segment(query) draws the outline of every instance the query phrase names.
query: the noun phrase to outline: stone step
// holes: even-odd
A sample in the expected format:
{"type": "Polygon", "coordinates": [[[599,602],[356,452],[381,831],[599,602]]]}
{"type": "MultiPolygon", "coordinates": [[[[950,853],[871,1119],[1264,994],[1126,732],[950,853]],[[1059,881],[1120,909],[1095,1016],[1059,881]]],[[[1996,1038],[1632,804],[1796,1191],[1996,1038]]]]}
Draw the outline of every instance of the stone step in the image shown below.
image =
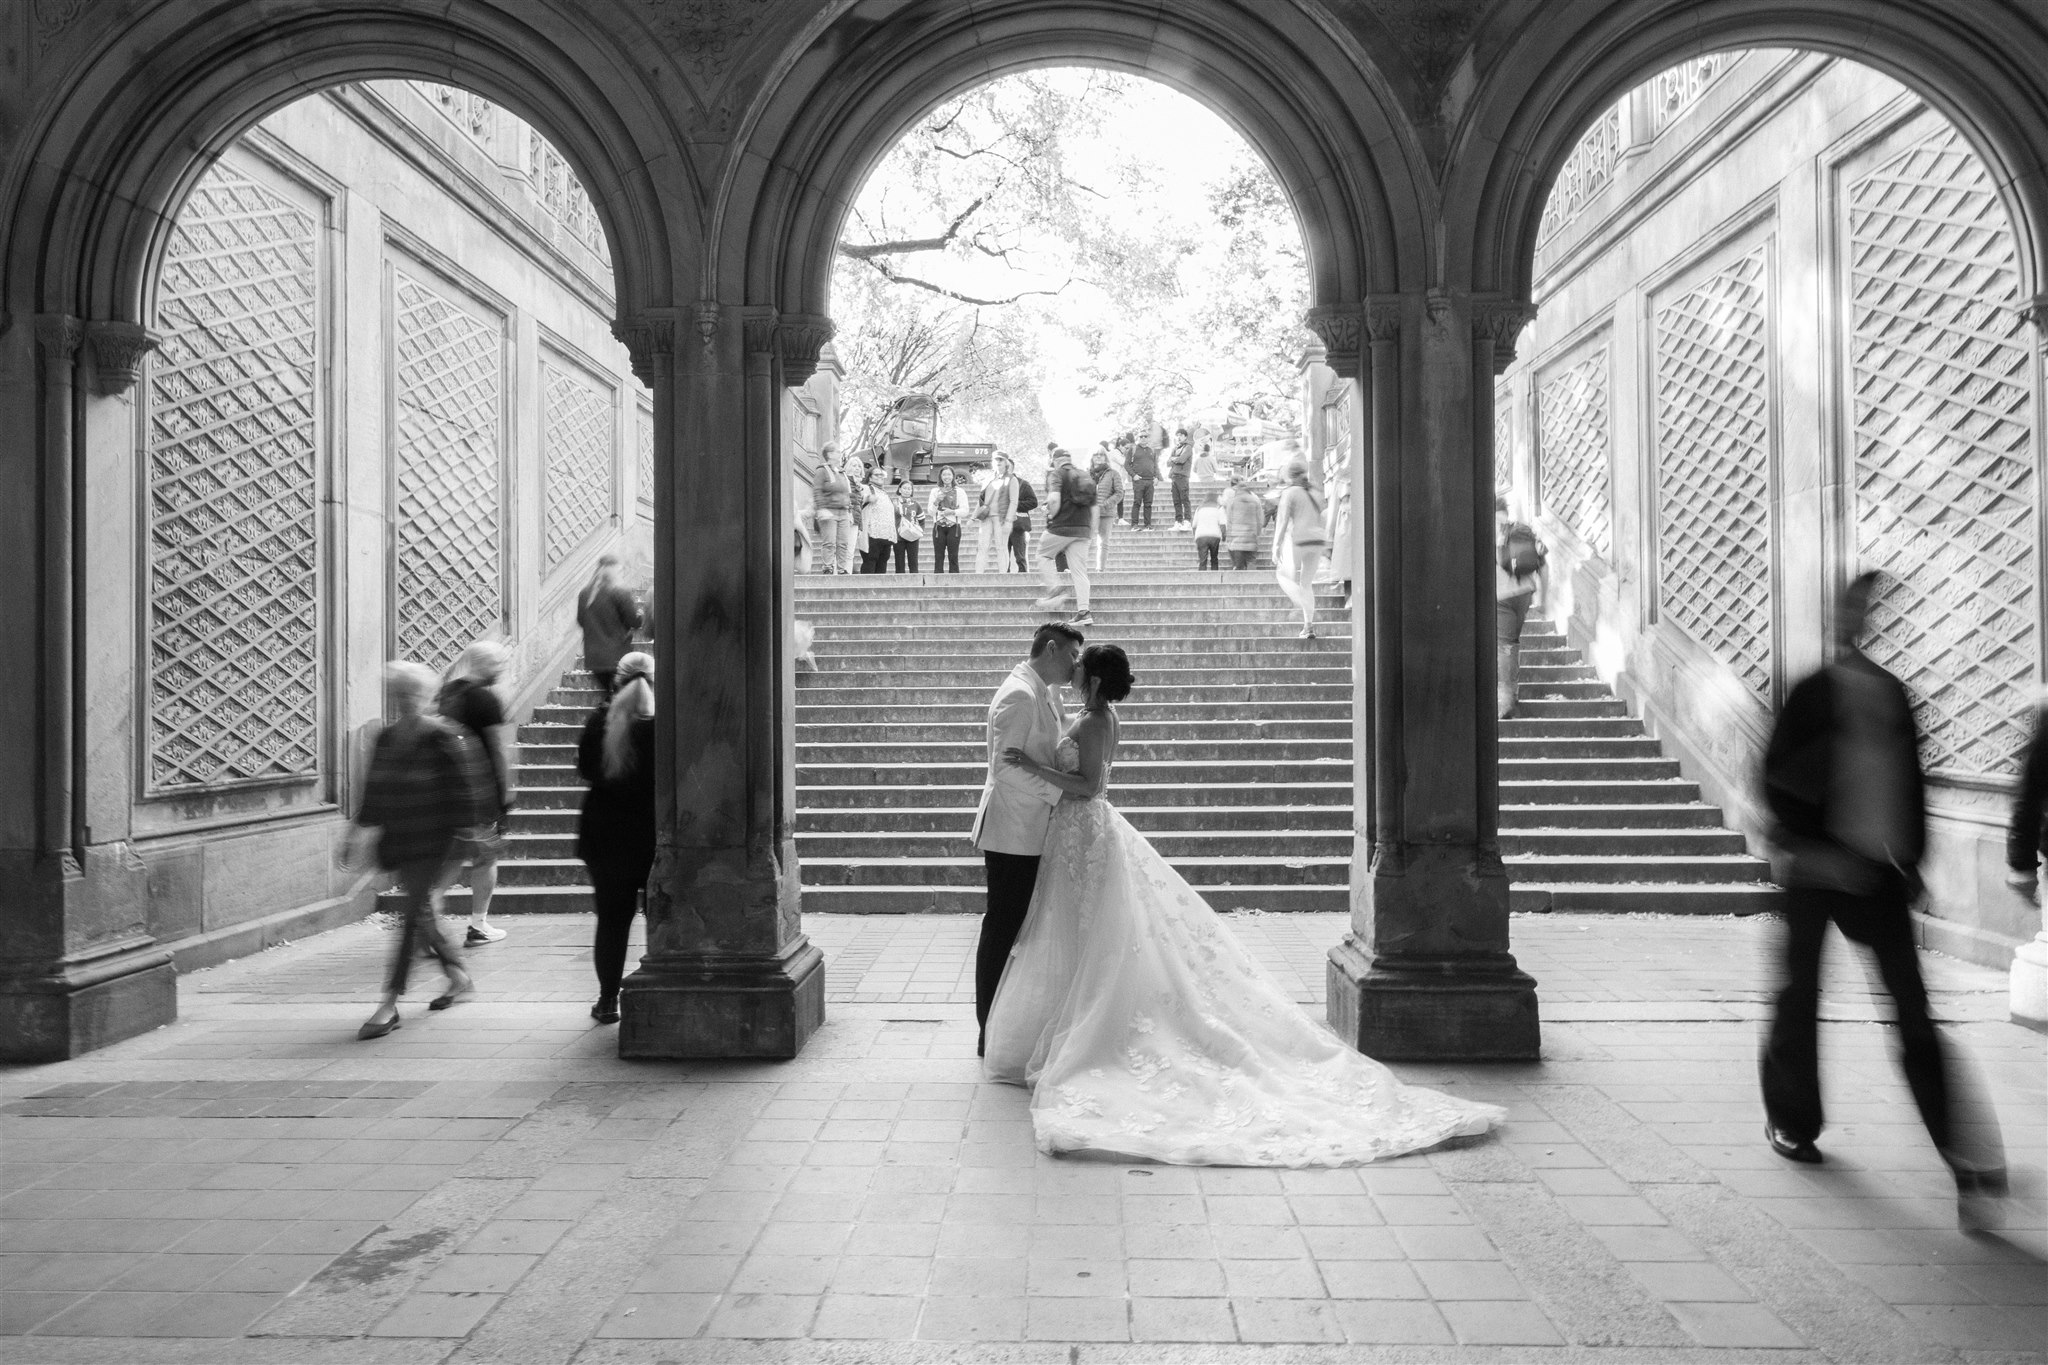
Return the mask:
{"type": "MultiPolygon", "coordinates": [[[[1285,848],[1287,859],[1349,859],[1353,848],[1348,819],[1335,829],[1237,830],[1213,825],[1204,829],[1148,832],[1153,848],[1170,860],[1208,856],[1245,859],[1271,856],[1274,848],[1285,848]]],[[[797,852],[808,878],[811,868],[858,862],[965,857],[980,863],[968,840],[970,820],[956,820],[957,829],[930,831],[800,831],[795,838],[797,852]]],[[[825,884],[834,880],[830,874],[821,874],[817,880],[825,884]]]]}
{"type": "MultiPolygon", "coordinates": [[[[1760,879],[1739,835],[1726,830],[1600,830],[1502,832],[1499,849],[1512,864],[1516,880],[1571,881],[1641,880],[1641,869],[1653,860],[1676,882],[1760,879]]],[[[1206,824],[1160,830],[1132,820],[1164,857],[1270,854],[1277,847],[1291,857],[1344,858],[1353,852],[1348,809],[1336,809],[1340,818],[1318,826],[1267,828],[1236,826],[1212,819],[1206,824]]],[[[899,857],[959,856],[965,852],[972,812],[955,812],[943,827],[924,829],[815,829],[799,832],[794,843],[804,863],[899,857]]],[[[570,839],[550,838],[521,846],[521,857],[571,857],[570,839]]]]}
{"type": "MultiPolygon", "coordinates": [[[[883,627],[867,627],[871,638],[855,638],[821,630],[813,639],[813,653],[822,662],[829,657],[946,657],[959,654],[1003,656],[1017,663],[1028,653],[1029,631],[984,632],[964,626],[950,630],[883,627]]],[[[1276,647],[1276,627],[1269,623],[1237,625],[1208,630],[1140,625],[1118,631],[1112,641],[1132,656],[1205,657],[1226,654],[1271,652],[1276,647]]],[[[1327,634],[1319,628],[1316,644],[1328,652],[1349,651],[1349,623],[1337,622],[1327,634]]],[[[1291,635],[1282,638],[1294,644],[1291,635]]]]}
{"type": "Polygon", "coordinates": [[[1517,803],[1504,799],[1498,814],[1501,831],[1585,829],[1614,830],[1620,831],[1677,828],[1722,830],[1720,811],[1716,806],[1678,801],[1619,804],[1598,803],[1564,804],[1517,803]]]}
{"type": "MultiPolygon", "coordinates": [[[[997,638],[868,643],[821,640],[814,644],[813,655],[817,672],[832,674],[850,670],[904,667],[926,674],[951,671],[980,673],[994,669],[1006,674],[1027,657],[1028,635],[1007,641],[997,638]]],[[[1181,641],[1133,641],[1120,638],[1096,641],[1119,644],[1134,668],[1170,668],[1196,658],[1229,667],[1337,666],[1349,670],[1352,655],[1348,638],[1322,635],[1312,640],[1275,641],[1270,634],[1260,638],[1190,636],[1181,641]]]]}
{"type": "MultiPolygon", "coordinates": [[[[1214,856],[1168,857],[1167,861],[1184,880],[1199,887],[1318,885],[1349,886],[1350,860],[1348,855],[1327,857],[1290,857],[1214,856]]],[[[820,886],[888,886],[906,883],[927,885],[982,886],[986,876],[984,860],[979,856],[846,858],[830,862],[806,862],[801,868],[804,889],[820,886]]]]}
{"type": "MultiPolygon", "coordinates": [[[[1111,791],[1120,804],[1126,798],[1152,804],[1170,803],[1195,808],[1247,805],[1288,806],[1312,805],[1350,808],[1354,792],[1347,771],[1340,775],[1333,769],[1332,780],[1252,783],[1221,781],[1196,785],[1157,785],[1139,792],[1127,789],[1125,783],[1113,783],[1111,791]]],[[[818,810],[901,808],[963,808],[971,812],[978,802],[985,770],[977,767],[972,785],[865,785],[812,782],[800,784],[795,793],[800,829],[809,811],[818,810]]]]}
{"type": "Polygon", "coordinates": [[[1499,734],[1503,743],[1512,740],[1545,740],[1593,737],[1602,738],[1635,738],[1644,734],[1640,721],[1624,716],[1551,719],[1550,718],[1521,717],[1499,721],[1499,734]]]}
{"type": "Polygon", "coordinates": [[[1661,758],[1661,746],[1653,739],[1641,736],[1611,735],[1526,737],[1520,734],[1503,733],[1497,742],[1502,759],[1522,760],[1531,759],[1552,760],[1602,758],[1661,758]]]}
{"type": "Polygon", "coordinates": [[[1603,852],[1583,854],[1522,853],[1504,859],[1516,884],[1606,885],[1654,882],[1679,885],[1768,882],[1768,864],[1747,855],[1729,856],[1668,854],[1642,855],[1603,852]]]}
{"type": "MultiPolygon", "coordinates": [[[[509,886],[501,883],[492,898],[491,915],[537,914],[594,913],[594,903],[588,885],[527,885],[509,886]]],[[[445,911],[451,915],[467,915],[472,892],[465,885],[449,888],[445,896],[445,911]]]]}
{"type": "MultiPolygon", "coordinates": [[[[1347,758],[1322,762],[1259,762],[1224,760],[1181,762],[1169,760],[1118,761],[1115,768],[1115,788],[1164,784],[1204,788],[1220,783],[1287,785],[1320,781],[1350,783],[1352,762],[1347,758]]],[[[798,786],[860,786],[895,787],[982,786],[986,772],[986,762],[968,763],[924,762],[897,765],[797,763],[798,786]]]]}
{"type": "MultiPolygon", "coordinates": [[[[1317,670],[1319,676],[1311,680],[1259,683],[1251,678],[1227,683],[1198,681],[1202,674],[1191,674],[1188,681],[1147,682],[1143,701],[1127,704],[1126,715],[1137,706],[1175,706],[1185,703],[1283,707],[1299,702],[1326,705],[1351,703],[1352,689],[1349,676],[1321,676],[1338,670],[1317,670]]],[[[997,682],[949,683],[909,685],[881,680],[855,685],[845,682],[846,674],[798,673],[798,710],[815,705],[885,708],[924,705],[977,705],[985,713],[997,682]]]]}
{"type": "MultiPolygon", "coordinates": [[[[872,914],[981,914],[985,905],[984,888],[979,883],[947,884],[806,886],[802,889],[802,907],[811,913],[872,914]]],[[[1349,909],[1349,887],[1341,884],[1321,885],[1271,885],[1195,886],[1206,902],[1221,914],[1248,908],[1270,912],[1341,913],[1349,909]]]]}
{"type": "Polygon", "coordinates": [[[1512,911],[1528,913],[1554,912],[1561,913],[1750,915],[1778,911],[1781,891],[1765,883],[1690,884],[1648,882],[1632,884],[1574,883],[1512,886],[1509,905],[1512,911]]]}
{"type": "Polygon", "coordinates": [[[1566,829],[1502,828],[1498,836],[1503,855],[1539,855],[1578,858],[1592,858],[1620,855],[1632,857],[1747,857],[1747,848],[1741,834],[1716,826],[1702,827],[1597,827],[1566,829]]]}
{"type": "MultiPolygon", "coordinates": [[[[1229,667],[1179,668],[1132,660],[1139,688],[1200,686],[1207,687],[1255,686],[1259,689],[1321,683],[1350,685],[1349,654],[1324,656],[1342,661],[1331,665],[1301,663],[1319,642],[1305,640],[1303,653],[1289,658],[1278,655],[1263,656],[1237,655],[1229,667]]],[[[826,667],[797,673],[798,690],[851,687],[979,687],[991,694],[1019,660],[1014,656],[990,656],[980,665],[961,667],[911,667],[878,669],[826,667]]]]}
{"type": "MultiPolygon", "coordinates": [[[[1353,738],[1353,722],[1347,717],[1335,719],[1265,719],[1253,720],[1131,719],[1127,715],[1122,724],[1120,757],[1133,744],[1190,743],[1230,745],[1282,740],[1313,741],[1340,744],[1347,752],[1353,738]]],[[[891,719],[848,724],[797,723],[796,735],[799,746],[838,744],[907,744],[964,745],[979,752],[987,740],[986,722],[908,722],[891,719]]]]}
{"type": "MultiPolygon", "coordinates": [[[[1348,768],[1351,761],[1350,740],[1258,738],[1231,740],[1135,740],[1127,736],[1118,746],[1114,769],[1120,774],[1128,765],[1160,762],[1203,764],[1230,762],[1256,766],[1337,760],[1348,768]]],[[[797,745],[797,762],[800,769],[837,764],[889,766],[971,764],[978,770],[987,760],[985,742],[978,736],[950,743],[823,743],[804,740],[797,745]]]]}
{"type": "Polygon", "coordinates": [[[1609,780],[1626,782],[1677,778],[1680,774],[1679,762],[1659,757],[1575,758],[1549,758],[1531,759],[1506,757],[1507,747],[1504,743],[1498,771],[1503,784],[1508,782],[1609,780]]]}
{"type": "MultiPolygon", "coordinates": [[[[1307,829],[1322,832],[1351,829],[1352,807],[1347,803],[1324,805],[1119,805],[1119,810],[1134,827],[1146,833],[1198,830],[1265,831],[1307,829]]],[[[854,832],[926,834],[966,837],[972,826],[973,801],[958,805],[921,807],[811,807],[805,813],[805,829],[818,833],[854,832]]]]}
{"type": "Polygon", "coordinates": [[[1626,704],[1606,693],[1604,687],[1581,697],[1563,698],[1539,698],[1517,697],[1517,718],[1509,719],[1547,720],[1600,718],[1623,718],[1628,716],[1626,704]]]}
{"type": "Polygon", "coordinates": [[[1622,806],[1673,803],[1699,803],[1700,795],[1697,784],[1686,780],[1545,780],[1524,781],[1503,779],[1499,785],[1502,811],[1514,806],[1545,807],[1563,805],[1622,806]]]}
{"type": "MultiPolygon", "coordinates": [[[[1235,724],[1256,725],[1281,722],[1351,724],[1352,703],[1348,695],[1340,700],[1318,701],[1299,700],[1280,704],[1183,702],[1170,705],[1128,702],[1120,709],[1127,734],[1134,726],[1162,724],[1235,724]]],[[[939,705],[893,707],[883,710],[815,702],[807,696],[796,709],[798,727],[860,724],[865,723],[927,726],[970,725],[978,731],[985,725],[988,699],[939,705]]]]}

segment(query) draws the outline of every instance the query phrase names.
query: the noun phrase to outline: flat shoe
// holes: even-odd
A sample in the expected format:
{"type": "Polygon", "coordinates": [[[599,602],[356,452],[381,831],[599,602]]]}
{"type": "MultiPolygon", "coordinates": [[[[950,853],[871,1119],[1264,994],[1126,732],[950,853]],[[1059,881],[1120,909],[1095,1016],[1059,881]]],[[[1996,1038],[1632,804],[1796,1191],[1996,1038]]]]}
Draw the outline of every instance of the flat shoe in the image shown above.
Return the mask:
{"type": "Polygon", "coordinates": [[[620,1012],[615,1001],[609,1001],[601,999],[592,1008],[590,1012],[592,1019],[601,1024],[611,1024],[619,1022],[621,1017],[620,1012]]]}
{"type": "Polygon", "coordinates": [[[359,1040],[370,1040],[383,1037],[396,1030],[402,1026],[402,1019],[395,1012],[389,1019],[381,1022],[367,1021],[359,1027],[357,1036],[359,1040]]]}
{"type": "Polygon", "coordinates": [[[1789,1160],[1804,1164],[1821,1164],[1824,1158],[1812,1140],[1799,1140],[1773,1126],[1767,1125],[1766,1134],[1769,1144],[1776,1153],[1789,1160]]]}
{"type": "Polygon", "coordinates": [[[456,989],[433,998],[429,1003],[428,1008],[434,1011],[443,1011],[474,992],[474,982],[469,982],[456,989]]]}

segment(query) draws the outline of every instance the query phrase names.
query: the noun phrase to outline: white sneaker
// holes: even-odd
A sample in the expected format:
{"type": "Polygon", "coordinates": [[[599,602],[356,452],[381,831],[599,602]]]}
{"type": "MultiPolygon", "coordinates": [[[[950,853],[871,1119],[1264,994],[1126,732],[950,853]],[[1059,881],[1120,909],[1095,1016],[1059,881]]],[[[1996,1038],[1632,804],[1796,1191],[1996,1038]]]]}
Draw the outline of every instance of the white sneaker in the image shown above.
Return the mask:
{"type": "Polygon", "coordinates": [[[1050,611],[1058,609],[1068,596],[1067,592],[1035,599],[1034,605],[1038,610],[1050,611]]]}
{"type": "Polygon", "coordinates": [[[468,927],[465,944],[471,946],[483,943],[500,941],[507,937],[507,931],[488,923],[480,924],[471,923],[468,927]]]}

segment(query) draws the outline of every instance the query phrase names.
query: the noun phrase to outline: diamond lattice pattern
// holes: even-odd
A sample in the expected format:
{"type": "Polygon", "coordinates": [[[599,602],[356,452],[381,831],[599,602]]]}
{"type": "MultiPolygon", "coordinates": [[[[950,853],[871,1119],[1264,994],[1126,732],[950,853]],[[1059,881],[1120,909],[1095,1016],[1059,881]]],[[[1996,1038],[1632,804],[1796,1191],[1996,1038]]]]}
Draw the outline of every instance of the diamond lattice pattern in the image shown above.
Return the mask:
{"type": "Polygon", "coordinates": [[[1603,344],[1541,384],[1539,395],[1539,491],[1544,509],[1572,530],[1595,553],[1605,559],[1611,555],[1608,347],[1603,344]]]}
{"type": "Polygon", "coordinates": [[[154,790],[317,775],[319,768],[321,630],[316,491],[316,414],[319,294],[317,222],[312,214],[241,173],[216,163],[194,188],[171,235],[160,278],[157,325],[165,340],[150,363],[147,489],[148,547],[149,787],[154,790]]]}
{"type": "Polygon", "coordinates": [[[550,567],[561,561],[610,517],[613,506],[613,405],[608,396],[591,384],[561,368],[542,363],[545,466],[545,560],[550,567]]]}
{"type": "Polygon", "coordinates": [[[2015,247],[2005,213],[1981,164],[1952,128],[1943,127],[1854,180],[1847,195],[1850,384],[1853,415],[1856,546],[1864,567],[1886,570],[1896,581],[1873,612],[1868,652],[1905,681],[1920,701],[1925,763],[1930,770],[1965,775],[2008,773],[2024,739],[2023,722],[2039,660],[2039,492],[2032,454],[2035,412],[2025,330],[2014,322],[2020,299],[2015,247]]]}
{"type": "Polygon", "coordinates": [[[467,643],[493,630],[501,616],[500,521],[500,416],[502,401],[502,333],[499,325],[476,317],[404,270],[394,270],[394,321],[397,428],[396,614],[398,654],[437,667],[446,667],[467,643]]]}
{"type": "Polygon", "coordinates": [[[654,447],[653,414],[651,410],[643,405],[638,409],[639,419],[637,431],[638,477],[638,500],[651,508],[655,500],[654,447]]]}
{"type": "Polygon", "coordinates": [[[1771,506],[1765,253],[1760,247],[1656,311],[1655,360],[1658,500],[1659,600],[1663,616],[1721,659],[1756,693],[1768,700],[1772,684],[1771,506]]]}

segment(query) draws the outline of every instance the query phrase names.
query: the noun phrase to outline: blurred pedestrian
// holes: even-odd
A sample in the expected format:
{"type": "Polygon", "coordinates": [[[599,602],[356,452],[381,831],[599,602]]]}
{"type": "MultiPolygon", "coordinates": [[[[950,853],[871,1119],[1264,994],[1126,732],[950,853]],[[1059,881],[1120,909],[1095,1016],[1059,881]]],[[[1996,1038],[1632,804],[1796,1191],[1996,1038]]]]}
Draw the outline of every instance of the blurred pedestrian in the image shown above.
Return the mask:
{"type": "Polygon", "coordinates": [[[619,1021],[619,994],[632,926],[655,856],[655,706],[651,683],[655,665],[651,655],[635,652],[620,660],[617,692],[587,719],[579,740],[577,769],[588,785],[578,819],[576,853],[590,871],[596,920],[592,957],[600,991],[590,1015],[602,1025],[619,1021]]]}
{"type": "Polygon", "coordinates": [[[442,718],[462,728],[475,741],[487,762],[492,779],[487,788],[488,808],[473,840],[465,846],[466,872],[456,870],[451,880],[467,880],[471,897],[465,947],[504,940],[507,931],[489,923],[488,916],[497,882],[497,865],[505,850],[506,822],[516,794],[511,757],[512,734],[496,685],[507,661],[507,650],[496,641],[476,640],[463,650],[442,683],[435,707],[442,718]]]}
{"type": "Polygon", "coordinates": [[[851,485],[846,474],[846,461],[837,443],[827,443],[822,452],[822,462],[813,488],[819,567],[825,573],[847,574],[853,570],[854,532],[851,485]]]}
{"type": "Polygon", "coordinates": [[[866,547],[862,568],[862,573],[879,574],[887,572],[896,542],[896,509],[886,469],[879,462],[869,471],[861,506],[862,528],[866,538],[866,547]]]}
{"type": "Polygon", "coordinates": [[[1894,1006],[1902,1069],[1928,1134],[1955,1178],[1959,1221],[1967,1231],[1995,1225],[2008,1181],[1995,1120],[1962,1104],[1964,1076],[1933,1022],[1916,952],[1910,906],[1921,890],[1919,867],[1927,839],[1918,733],[1908,694],[1900,681],[1861,651],[1859,642],[1881,575],[1864,572],[1843,590],[1834,622],[1835,660],[1795,685],[1775,723],[1763,763],[1764,795],[1773,819],[1774,871],[1785,891],[1782,975],[1760,1064],[1768,1143],[1779,1155],[1804,1164],[1823,1160],[1815,1142],[1825,1124],[1818,1064],[1817,1018],[1823,946],[1830,921],[1849,939],[1870,949],[1894,1006]]]}
{"type": "Polygon", "coordinates": [[[1216,479],[1219,475],[1218,464],[1213,454],[1211,442],[1203,442],[1200,452],[1196,457],[1192,469],[1192,477],[1204,481],[1216,479]]]}
{"type": "Polygon", "coordinates": [[[1190,477],[1194,458],[1191,435],[1186,428],[1176,430],[1173,446],[1167,458],[1167,468],[1172,498],[1175,530],[1186,530],[1192,527],[1193,513],[1190,501],[1190,477]]]}
{"type": "Polygon", "coordinates": [[[894,568],[897,573],[919,573],[920,547],[924,537],[923,512],[916,498],[913,486],[906,481],[897,490],[895,501],[896,517],[894,555],[894,568]]]}
{"type": "Polygon", "coordinates": [[[977,555],[977,572],[999,568],[1004,572],[1024,572],[1026,568],[1026,548],[1031,516],[1037,505],[1037,497],[1029,482],[1015,475],[1013,461],[999,454],[995,460],[995,473],[981,493],[976,513],[987,529],[983,545],[994,552],[994,564],[985,570],[982,556],[977,555]]]}
{"type": "Polygon", "coordinates": [[[1503,719],[1514,717],[1518,699],[1520,641],[1527,619],[1546,584],[1547,549],[1531,527],[1512,518],[1505,495],[1495,497],[1496,545],[1494,559],[1496,586],[1496,715],[1503,719]]]}
{"type": "Polygon", "coordinates": [[[642,625],[642,613],[632,594],[620,582],[621,559],[617,553],[607,551],[599,557],[592,578],[578,596],[577,621],[582,634],[584,668],[592,674],[601,693],[608,695],[619,658],[631,646],[633,634],[642,625]]]}
{"type": "Polygon", "coordinates": [[[2037,706],[2030,737],[2020,757],[2019,787],[2016,791],[2007,841],[2008,884],[2027,898],[2040,899],[2039,868],[2048,858],[2048,692],[2043,693],[2037,706]]]}
{"type": "Polygon", "coordinates": [[[1310,484],[1307,463],[1298,457],[1289,461],[1284,472],[1287,482],[1280,496],[1274,533],[1276,579],[1283,592],[1297,605],[1302,617],[1301,639],[1313,640],[1317,572],[1327,548],[1323,498],[1310,484]]]}
{"type": "Polygon", "coordinates": [[[937,482],[929,496],[928,509],[934,573],[959,573],[959,547],[969,494],[959,486],[956,469],[949,465],[940,467],[937,482]]]}
{"type": "Polygon", "coordinates": [[[1095,478],[1074,466],[1070,452],[1055,447],[1047,482],[1047,521],[1038,549],[1039,575],[1047,593],[1034,603],[1040,611],[1054,611],[1072,593],[1076,611],[1069,624],[1092,625],[1089,602],[1090,584],[1087,562],[1093,531],[1096,490],[1095,478]],[[1071,590],[1061,587],[1055,559],[1065,553],[1072,582],[1071,590]]]}
{"type": "Polygon", "coordinates": [[[1210,491],[1205,496],[1204,502],[1194,510],[1192,519],[1198,570],[1216,570],[1220,568],[1219,552],[1227,527],[1226,518],[1216,492],[1210,491]]]}
{"type": "Polygon", "coordinates": [[[1107,443],[1099,445],[1091,457],[1090,473],[1096,484],[1096,499],[1094,507],[1094,569],[1099,572],[1104,569],[1111,530],[1116,523],[1115,510],[1125,497],[1125,477],[1111,460],[1107,443]]]}
{"type": "Polygon", "coordinates": [[[434,671],[421,664],[393,660],[385,669],[385,705],[388,721],[376,739],[366,773],[362,799],[343,848],[342,865],[356,868],[373,857],[377,866],[393,874],[399,890],[399,931],[381,1004],[357,1031],[360,1039],[380,1038],[402,1026],[397,1004],[407,987],[413,957],[423,949],[437,958],[447,978],[447,989],[428,1006],[441,1011],[475,990],[460,947],[443,927],[433,901],[464,841],[472,837],[488,811],[490,777],[481,751],[460,727],[427,712],[439,682],[434,671]]]}
{"type": "Polygon", "coordinates": [[[1265,507],[1263,501],[1238,479],[1233,478],[1223,506],[1226,520],[1226,531],[1223,547],[1229,554],[1234,570],[1250,569],[1256,558],[1265,528],[1265,507]]]}

